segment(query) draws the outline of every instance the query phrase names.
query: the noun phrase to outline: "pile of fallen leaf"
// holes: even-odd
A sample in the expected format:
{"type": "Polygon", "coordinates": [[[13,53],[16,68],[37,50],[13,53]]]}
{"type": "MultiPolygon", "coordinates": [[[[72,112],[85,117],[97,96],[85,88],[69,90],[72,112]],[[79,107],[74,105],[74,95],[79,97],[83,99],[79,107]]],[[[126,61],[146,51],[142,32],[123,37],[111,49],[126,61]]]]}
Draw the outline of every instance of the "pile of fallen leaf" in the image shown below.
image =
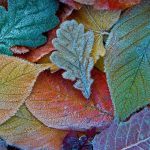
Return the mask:
{"type": "Polygon", "coordinates": [[[0,17],[0,150],[94,150],[150,150],[150,110],[149,106],[150,100],[150,0],[57,0],[0,0],[0,17]]]}

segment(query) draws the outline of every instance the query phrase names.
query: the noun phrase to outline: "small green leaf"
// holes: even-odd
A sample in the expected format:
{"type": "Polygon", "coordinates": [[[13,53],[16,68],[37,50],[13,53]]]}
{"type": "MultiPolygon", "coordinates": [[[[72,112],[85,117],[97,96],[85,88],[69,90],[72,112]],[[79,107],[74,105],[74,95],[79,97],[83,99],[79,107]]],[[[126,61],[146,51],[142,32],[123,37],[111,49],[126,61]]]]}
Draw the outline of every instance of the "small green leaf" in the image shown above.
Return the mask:
{"type": "Polygon", "coordinates": [[[56,0],[31,0],[33,1],[25,0],[8,0],[8,12],[5,8],[1,7],[0,8],[0,54],[12,55],[12,53],[9,49],[13,46],[21,46],[36,47],[41,45],[45,43],[46,41],[46,37],[41,34],[55,27],[58,23],[58,19],[55,15],[58,5],[56,0]]]}
{"type": "Polygon", "coordinates": [[[94,35],[92,31],[91,31],[84,33],[84,26],[81,24],[77,25],[79,24],[74,20],[70,21],[67,21],[61,24],[60,29],[57,30],[57,38],[53,40],[53,44],[57,51],[53,52],[50,58],[54,64],[63,69],[66,70],[63,74],[64,79],[69,79],[73,81],[76,80],[76,82],[74,85],[75,88],[81,90],[84,96],[88,99],[90,96],[91,92],[90,88],[92,83],[93,83],[93,79],[91,79],[90,73],[92,69],[94,64],[93,59],[90,55],[93,46],[94,40],[94,35]]]}
{"type": "Polygon", "coordinates": [[[111,94],[115,107],[115,112],[118,117],[123,120],[130,116],[134,112],[140,108],[150,103],[150,0],[144,0],[142,3],[125,12],[121,19],[119,21],[114,27],[111,32],[106,45],[107,53],[105,60],[105,69],[111,94]]]}

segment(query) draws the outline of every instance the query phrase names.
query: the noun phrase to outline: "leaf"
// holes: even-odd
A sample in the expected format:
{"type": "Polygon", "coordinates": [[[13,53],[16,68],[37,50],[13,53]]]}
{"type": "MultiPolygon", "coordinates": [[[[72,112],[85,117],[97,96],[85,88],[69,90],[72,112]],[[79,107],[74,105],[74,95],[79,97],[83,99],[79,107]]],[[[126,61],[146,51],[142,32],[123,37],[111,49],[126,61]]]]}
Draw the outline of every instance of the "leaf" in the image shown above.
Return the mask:
{"type": "Polygon", "coordinates": [[[140,3],[141,0],[121,0],[123,1],[119,0],[74,0],[75,2],[79,2],[79,3],[88,5],[92,5],[95,7],[93,8],[99,9],[114,10],[125,9],[132,6],[137,4],[140,3]]]}
{"type": "Polygon", "coordinates": [[[150,29],[149,31],[150,25],[150,1],[147,0],[142,3],[134,8],[129,10],[124,14],[120,20],[114,27],[111,32],[106,45],[107,50],[107,54],[105,60],[105,69],[110,90],[113,102],[115,106],[115,113],[119,118],[119,119],[123,120],[130,116],[134,112],[140,108],[150,103],[150,79],[149,81],[150,73],[150,61],[149,63],[150,57],[150,29]]]}
{"type": "MultiPolygon", "coordinates": [[[[55,49],[52,43],[52,38],[53,40],[56,36],[56,29],[59,27],[57,27],[52,30],[50,30],[47,34],[47,38],[48,38],[47,42],[43,45],[39,47],[35,48],[18,47],[17,48],[17,52],[16,50],[16,46],[15,48],[11,48],[12,52],[13,51],[15,56],[25,59],[31,62],[37,62],[46,55],[51,53],[55,49]],[[29,51],[25,51],[26,48],[29,51]],[[17,55],[20,53],[22,55],[17,55]]],[[[61,22],[65,20],[66,20],[67,17],[72,13],[73,9],[73,8],[68,6],[60,5],[60,8],[58,12],[57,13],[58,16],[60,21],[61,22]]]]}
{"type": "Polygon", "coordinates": [[[29,63],[30,62],[23,61],[17,58],[0,55],[0,119],[0,124],[4,123],[4,122],[16,113],[19,108],[23,103],[27,97],[28,97],[31,92],[32,88],[37,77],[40,72],[48,68],[49,67],[45,64],[46,65],[37,65],[29,63]]]}
{"type": "Polygon", "coordinates": [[[7,8],[7,4],[8,6],[7,1],[8,0],[0,0],[0,6],[2,6],[6,8],[7,8]]]}
{"type": "Polygon", "coordinates": [[[7,144],[4,140],[0,139],[0,150],[7,150],[7,144]]]}
{"type": "Polygon", "coordinates": [[[10,50],[15,54],[22,54],[26,53],[30,51],[27,47],[22,47],[24,46],[20,47],[22,46],[14,46],[13,48],[12,46],[10,50]]]}
{"type": "Polygon", "coordinates": [[[67,133],[68,132],[55,129],[49,128],[44,125],[31,115],[31,114],[23,104],[17,114],[10,119],[6,122],[0,126],[0,134],[4,140],[5,139],[9,144],[16,145],[22,149],[31,150],[36,149],[40,149],[45,150],[43,149],[52,150],[57,150],[61,148],[61,145],[64,137],[65,137],[67,133]]]}
{"type": "Polygon", "coordinates": [[[22,150],[16,147],[16,146],[9,145],[6,143],[7,142],[2,139],[0,139],[0,150],[22,150]]]}
{"type": "Polygon", "coordinates": [[[96,61],[95,67],[99,69],[99,70],[104,72],[104,58],[102,57],[101,56],[97,62],[96,61]]]}
{"type": "Polygon", "coordinates": [[[54,0],[48,1],[50,0],[42,0],[44,1],[38,0],[34,1],[22,0],[23,1],[18,0],[14,1],[12,0],[8,0],[8,11],[6,11],[6,9],[2,7],[0,7],[0,13],[2,14],[0,18],[0,47],[0,53],[3,54],[12,55],[12,53],[9,49],[13,46],[21,46],[36,47],[45,43],[46,42],[46,38],[42,33],[47,31],[55,27],[58,23],[58,19],[55,15],[58,5],[56,1],[54,0]]]}
{"type": "MultiPolygon", "coordinates": [[[[56,35],[56,29],[54,29],[48,32],[48,40],[45,45],[43,45],[37,48],[30,48],[28,53],[27,53],[20,55],[16,54],[14,55],[20,58],[25,59],[31,62],[36,62],[40,59],[54,50],[55,50],[54,46],[52,44],[52,40],[56,35]]],[[[18,48],[20,49],[21,52],[22,47],[18,48]]]]}
{"type": "Polygon", "coordinates": [[[75,2],[72,0],[58,0],[61,2],[68,5],[69,6],[70,6],[75,9],[79,10],[81,7],[81,5],[79,3],[75,2]]]}
{"type": "Polygon", "coordinates": [[[91,91],[90,87],[93,82],[93,79],[91,79],[90,74],[94,64],[93,65],[93,60],[90,56],[90,55],[94,40],[93,33],[91,31],[84,33],[84,26],[81,24],[77,25],[79,24],[74,20],[70,21],[65,21],[65,22],[61,24],[60,29],[57,30],[57,38],[55,38],[52,42],[54,46],[57,51],[53,52],[50,58],[52,62],[53,63],[66,71],[63,74],[63,78],[72,80],[77,82],[74,85],[75,88],[81,90],[83,94],[87,99],[90,97],[91,91]]]}
{"type": "Polygon", "coordinates": [[[94,62],[95,64],[101,55],[102,57],[105,55],[106,51],[103,44],[103,35],[108,34],[107,32],[114,24],[119,18],[121,11],[109,11],[99,10],[95,10],[90,6],[83,6],[79,11],[75,11],[72,15],[71,18],[73,18],[84,25],[86,30],[92,30],[94,33],[94,45],[92,51],[92,56],[94,60],[94,62]]]}
{"type": "Polygon", "coordinates": [[[136,150],[149,150],[150,146],[150,109],[147,108],[145,109],[139,113],[138,113],[131,117],[129,121],[125,122],[118,123],[117,121],[113,121],[115,122],[107,129],[103,131],[98,135],[96,135],[93,141],[93,144],[94,150],[136,150]]]}
{"type": "Polygon", "coordinates": [[[40,64],[48,64],[50,69],[50,72],[53,73],[61,69],[55,65],[51,62],[49,58],[50,57],[49,53],[48,55],[46,55],[40,59],[37,63],[40,64]]]}
{"type": "Polygon", "coordinates": [[[64,139],[63,142],[63,146],[62,150],[93,150],[91,141],[89,140],[87,135],[83,135],[79,137],[77,133],[73,131],[69,133],[68,133],[64,139]]]}
{"type": "Polygon", "coordinates": [[[65,21],[67,17],[71,15],[74,9],[73,7],[66,5],[60,3],[60,7],[58,8],[60,8],[57,13],[57,15],[58,15],[61,22],[65,21]]]}
{"type": "Polygon", "coordinates": [[[113,118],[113,108],[107,85],[106,78],[104,73],[95,69],[92,71],[92,75],[95,81],[92,86],[92,93],[90,101],[86,101],[82,94],[77,90],[72,87],[72,82],[68,80],[64,80],[61,76],[62,70],[50,75],[49,71],[41,73],[37,80],[31,94],[27,99],[25,103],[28,108],[33,115],[49,127],[60,129],[71,129],[80,131],[88,129],[92,127],[96,127],[102,129],[108,126],[111,122],[113,118]]]}

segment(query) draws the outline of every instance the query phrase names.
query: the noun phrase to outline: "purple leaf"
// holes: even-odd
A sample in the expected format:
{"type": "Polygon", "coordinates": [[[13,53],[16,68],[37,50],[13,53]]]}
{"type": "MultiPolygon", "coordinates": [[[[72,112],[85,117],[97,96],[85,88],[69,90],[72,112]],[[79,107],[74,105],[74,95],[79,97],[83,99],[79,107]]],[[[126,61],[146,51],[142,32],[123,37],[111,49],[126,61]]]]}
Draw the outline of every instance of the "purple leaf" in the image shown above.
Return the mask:
{"type": "Polygon", "coordinates": [[[118,123],[116,120],[113,123],[110,127],[102,132],[94,138],[93,143],[94,150],[150,150],[150,110],[149,108],[145,108],[144,110],[138,113],[131,117],[129,121],[125,122],[118,123]]]}

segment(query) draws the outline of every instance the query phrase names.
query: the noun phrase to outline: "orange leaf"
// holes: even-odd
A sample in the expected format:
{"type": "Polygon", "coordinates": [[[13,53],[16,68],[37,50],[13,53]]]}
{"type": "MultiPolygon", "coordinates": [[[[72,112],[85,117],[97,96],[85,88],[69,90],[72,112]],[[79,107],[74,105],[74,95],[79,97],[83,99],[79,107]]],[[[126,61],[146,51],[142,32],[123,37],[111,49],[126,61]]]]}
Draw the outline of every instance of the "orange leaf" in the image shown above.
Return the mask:
{"type": "Polygon", "coordinates": [[[15,55],[21,58],[25,59],[31,62],[36,62],[41,58],[47,54],[54,50],[54,48],[52,44],[52,39],[55,37],[56,33],[56,29],[53,30],[48,32],[48,40],[46,44],[40,47],[36,48],[30,48],[30,52],[25,54],[19,55],[15,55]]]}
{"type": "Polygon", "coordinates": [[[125,9],[137,4],[140,3],[141,0],[121,0],[123,1],[119,0],[96,0],[95,4],[94,5],[95,8],[98,9],[103,9],[114,10],[125,9]]]}
{"type": "Polygon", "coordinates": [[[37,80],[31,94],[26,101],[26,105],[31,112],[35,116],[46,125],[49,127],[52,127],[60,129],[73,129],[81,131],[94,127],[101,129],[107,126],[112,121],[113,117],[113,108],[106,81],[105,73],[100,72],[95,68],[92,73],[93,78],[95,81],[92,87],[92,94],[90,100],[88,101],[82,96],[81,92],[73,88],[71,81],[64,80],[61,76],[61,71],[51,74],[47,72],[42,73],[37,80]]]}
{"type": "Polygon", "coordinates": [[[47,150],[57,150],[61,149],[61,147],[63,140],[67,133],[67,131],[63,131],[55,129],[49,128],[44,125],[40,122],[34,117],[32,115],[23,104],[17,114],[10,119],[6,122],[0,126],[0,135],[8,144],[15,145],[23,149],[30,150],[36,149],[47,150]]]}
{"type": "Polygon", "coordinates": [[[65,3],[69,3],[67,4],[70,5],[73,3],[74,4],[76,2],[83,4],[89,5],[93,5],[94,7],[94,8],[98,9],[113,10],[125,9],[134,5],[140,3],[141,0],[121,0],[123,1],[119,0],[73,0],[75,1],[71,0],[61,0],[65,3]]]}

